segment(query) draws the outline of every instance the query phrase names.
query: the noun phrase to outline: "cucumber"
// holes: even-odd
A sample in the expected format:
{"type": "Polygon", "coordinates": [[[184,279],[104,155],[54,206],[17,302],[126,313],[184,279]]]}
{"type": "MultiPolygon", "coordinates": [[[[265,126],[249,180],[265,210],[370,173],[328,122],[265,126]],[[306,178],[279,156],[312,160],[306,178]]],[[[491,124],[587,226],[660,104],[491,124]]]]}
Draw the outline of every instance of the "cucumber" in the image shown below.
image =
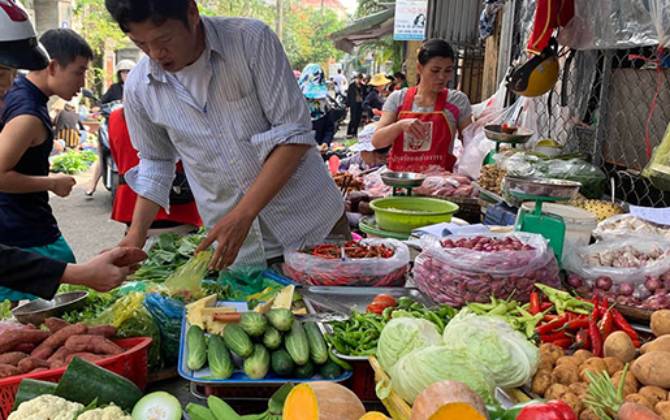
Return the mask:
{"type": "Polygon", "coordinates": [[[254,345],[254,350],[251,356],[245,360],[243,369],[249,378],[254,379],[261,379],[265,377],[269,369],[270,363],[270,356],[268,350],[261,344],[254,345]]]}
{"type": "Polygon", "coordinates": [[[234,353],[243,358],[249,357],[254,350],[253,345],[249,337],[239,325],[235,324],[228,324],[224,330],[223,336],[226,347],[234,353]]]}
{"type": "Polygon", "coordinates": [[[316,323],[312,321],[302,323],[308,340],[311,359],[318,365],[324,364],[328,359],[328,349],[324,339],[316,323]]]}
{"type": "Polygon", "coordinates": [[[13,411],[23,402],[31,400],[39,396],[47,394],[54,394],[58,384],[53,382],[42,381],[31,379],[23,379],[20,383],[14,401],[13,411]]]}
{"type": "Polygon", "coordinates": [[[154,419],[159,420],[182,420],[182,410],[180,402],[175,397],[168,393],[163,391],[158,391],[146,395],[138,401],[132,411],[132,420],[139,420],[154,419]]]}
{"type": "Polygon", "coordinates": [[[194,403],[190,403],[186,406],[186,410],[191,420],[217,420],[213,413],[206,407],[194,403]]]}
{"type": "Polygon", "coordinates": [[[227,379],[232,375],[234,368],[232,360],[229,352],[225,345],[223,337],[216,335],[212,335],[209,340],[208,349],[208,362],[211,373],[211,376],[217,379],[227,379]]]}
{"type": "Polygon", "coordinates": [[[216,420],[240,420],[241,416],[229,405],[221,399],[215,396],[210,395],[207,400],[208,407],[211,412],[216,418],[216,420]]]}
{"type": "Polygon", "coordinates": [[[294,322],[294,317],[291,311],[287,309],[279,308],[270,310],[266,315],[271,325],[281,332],[285,332],[290,330],[292,325],[294,322]]]}
{"type": "Polygon", "coordinates": [[[270,326],[266,330],[263,336],[263,345],[270,350],[274,350],[280,347],[282,338],[278,330],[270,326]]]}
{"type": "Polygon", "coordinates": [[[125,411],[130,412],[143,395],[142,391],[132,382],[125,378],[80,358],[76,356],[69,365],[56,388],[55,395],[73,402],[78,402],[86,406],[97,398],[98,405],[102,406],[113,403],[125,411]]]}
{"type": "Polygon", "coordinates": [[[285,336],[285,348],[293,360],[298,365],[303,365],[309,361],[309,345],[307,336],[299,320],[292,323],[291,331],[285,336]]]}
{"type": "Polygon", "coordinates": [[[301,366],[297,366],[294,372],[295,377],[302,379],[306,379],[311,378],[314,376],[314,364],[310,361],[312,360],[308,360],[308,361],[305,365],[301,366]]]}
{"type": "Polygon", "coordinates": [[[272,353],[271,359],[271,363],[272,369],[277,375],[285,377],[290,375],[294,371],[295,365],[289,354],[285,350],[281,349],[272,353]]]}
{"type": "Polygon", "coordinates": [[[239,326],[251,337],[258,337],[263,335],[268,323],[266,318],[263,314],[256,312],[242,312],[239,326]]]}
{"type": "Polygon", "coordinates": [[[342,369],[338,365],[331,361],[329,361],[322,366],[321,367],[319,373],[325,379],[333,379],[339,377],[342,373],[342,369]]]}
{"type": "Polygon", "coordinates": [[[207,360],[207,347],[206,338],[202,329],[196,325],[192,325],[188,330],[186,339],[187,339],[188,348],[187,363],[187,367],[192,370],[200,370],[205,364],[207,360]]]}

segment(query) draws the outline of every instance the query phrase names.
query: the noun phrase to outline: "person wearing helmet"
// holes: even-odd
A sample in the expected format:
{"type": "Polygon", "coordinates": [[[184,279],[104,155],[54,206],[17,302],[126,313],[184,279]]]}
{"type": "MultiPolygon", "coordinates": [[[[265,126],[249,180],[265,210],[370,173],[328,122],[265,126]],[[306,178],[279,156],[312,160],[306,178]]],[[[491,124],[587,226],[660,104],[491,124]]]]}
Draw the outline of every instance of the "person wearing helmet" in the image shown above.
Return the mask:
{"type": "Polygon", "coordinates": [[[115,101],[123,101],[123,92],[124,84],[130,72],[135,65],[134,61],[127,59],[125,59],[118,62],[115,69],[118,80],[117,82],[111,85],[101,99],[101,103],[103,104],[115,101]]]}
{"type": "Polygon", "coordinates": [[[388,157],[388,168],[394,171],[421,172],[432,166],[438,166],[448,171],[452,170],[456,160],[453,151],[457,133],[461,133],[472,121],[472,111],[469,99],[462,91],[448,89],[448,84],[453,76],[456,56],[451,46],[443,39],[432,39],[425,42],[418,52],[417,74],[421,77],[417,86],[393,92],[384,103],[382,116],[372,139],[373,146],[379,149],[392,146],[388,157]]]}
{"type": "MultiPolygon", "coordinates": [[[[39,40],[46,48],[51,58],[45,69],[30,71],[27,76],[17,77],[5,98],[5,103],[0,116],[0,196],[0,243],[29,250],[67,262],[74,262],[74,254],[61,234],[49,203],[49,191],[63,197],[68,196],[75,184],[75,178],[62,174],[50,174],[48,157],[53,147],[54,137],[52,122],[48,112],[47,103],[50,96],[56,95],[68,101],[83,87],[89,62],[93,57],[93,52],[84,39],[73,31],[66,28],[46,31],[39,40]]],[[[9,299],[14,301],[34,297],[14,293],[8,289],[0,291],[0,300],[9,299]]]]}

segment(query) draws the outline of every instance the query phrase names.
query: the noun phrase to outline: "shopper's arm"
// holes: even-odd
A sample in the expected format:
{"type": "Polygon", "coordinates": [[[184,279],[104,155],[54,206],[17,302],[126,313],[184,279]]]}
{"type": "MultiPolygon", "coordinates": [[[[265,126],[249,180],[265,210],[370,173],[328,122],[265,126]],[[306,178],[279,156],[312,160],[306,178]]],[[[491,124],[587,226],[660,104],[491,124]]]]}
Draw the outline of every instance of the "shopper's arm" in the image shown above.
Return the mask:
{"type": "Polygon", "coordinates": [[[28,193],[46,191],[52,191],[61,196],[67,196],[76,182],[73,177],[59,174],[51,176],[31,176],[19,173],[14,169],[22,157],[30,147],[38,146],[47,136],[45,127],[37,117],[30,115],[21,115],[10,120],[0,132],[0,191],[8,193],[28,193]]]}

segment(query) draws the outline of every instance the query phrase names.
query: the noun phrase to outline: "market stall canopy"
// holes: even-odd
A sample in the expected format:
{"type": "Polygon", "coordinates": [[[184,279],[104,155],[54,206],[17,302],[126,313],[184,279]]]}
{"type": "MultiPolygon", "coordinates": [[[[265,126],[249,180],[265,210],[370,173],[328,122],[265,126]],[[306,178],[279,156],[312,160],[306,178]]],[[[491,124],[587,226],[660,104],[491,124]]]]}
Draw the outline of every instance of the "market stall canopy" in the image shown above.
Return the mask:
{"type": "Polygon", "coordinates": [[[395,11],[391,8],[375,14],[370,15],[355,21],[349,26],[330,35],[330,37],[335,43],[336,48],[350,53],[357,46],[365,42],[378,39],[393,32],[395,11]]]}

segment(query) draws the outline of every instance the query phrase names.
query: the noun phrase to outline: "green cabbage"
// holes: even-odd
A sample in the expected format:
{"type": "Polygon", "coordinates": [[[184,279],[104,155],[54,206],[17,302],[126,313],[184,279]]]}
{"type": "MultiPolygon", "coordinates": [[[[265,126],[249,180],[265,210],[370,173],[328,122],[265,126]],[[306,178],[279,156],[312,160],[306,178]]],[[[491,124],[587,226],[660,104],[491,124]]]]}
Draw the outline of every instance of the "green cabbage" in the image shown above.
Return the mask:
{"type": "Polygon", "coordinates": [[[392,319],[384,328],[380,336],[377,349],[377,356],[382,367],[388,373],[400,358],[414,350],[424,348],[429,346],[442,344],[442,338],[435,324],[427,320],[408,317],[392,319]]]}
{"type": "Polygon", "coordinates": [[[443,334],[443,339],[449,348],[466,350],[476,360],[490,371],[497,386],[505,388],[520,386],[530,381],[536,370],[539,358],[539,351],[524,335],[514,329],[506,322],[500,318],[487,316],[478,316],[471,313],[461,312],[446,327],[443,334]]]}
{"type": "Polygon", "coordinates": [[[457,349],[455,350],[443,345],[438,346],[431,346],[411,352],[400,359],[395,365],[390,373],[392,380],[392,387],[399,396],[412,405],[418,395],[434,383],[446,380],[452,380],[461,382],[467,385],[488,403],[492,403],[495,386],[489,371],[472,358],[466,350],[457,349]]]}

